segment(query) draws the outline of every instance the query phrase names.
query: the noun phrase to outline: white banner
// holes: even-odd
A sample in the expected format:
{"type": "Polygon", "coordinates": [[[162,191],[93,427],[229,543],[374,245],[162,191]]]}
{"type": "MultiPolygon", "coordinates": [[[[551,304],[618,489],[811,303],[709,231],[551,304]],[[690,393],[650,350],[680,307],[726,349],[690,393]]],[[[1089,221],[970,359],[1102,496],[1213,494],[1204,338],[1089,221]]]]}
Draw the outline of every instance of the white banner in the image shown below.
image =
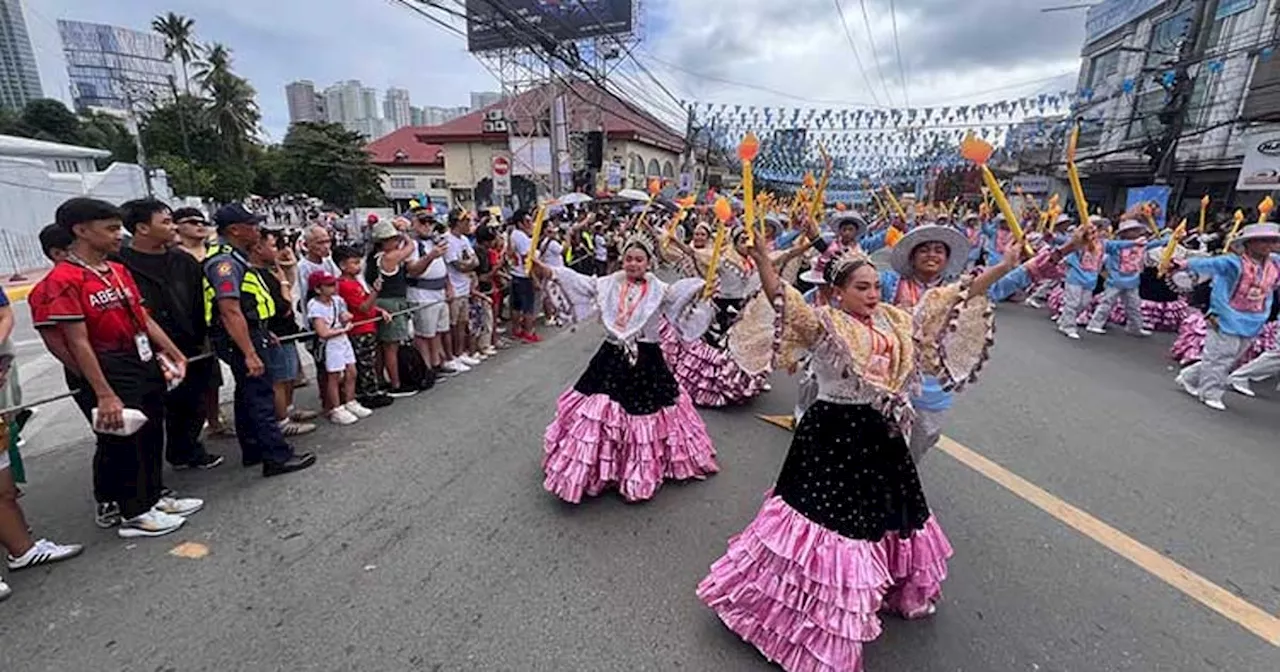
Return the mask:
{"type": "Polygon", "coordinates": [[[1273,125],[1252,130],[1243,136],[1244,157],[1236,187],[1237,191],[1267,191],[1280,189],[1280,126],[1273,125]]]}

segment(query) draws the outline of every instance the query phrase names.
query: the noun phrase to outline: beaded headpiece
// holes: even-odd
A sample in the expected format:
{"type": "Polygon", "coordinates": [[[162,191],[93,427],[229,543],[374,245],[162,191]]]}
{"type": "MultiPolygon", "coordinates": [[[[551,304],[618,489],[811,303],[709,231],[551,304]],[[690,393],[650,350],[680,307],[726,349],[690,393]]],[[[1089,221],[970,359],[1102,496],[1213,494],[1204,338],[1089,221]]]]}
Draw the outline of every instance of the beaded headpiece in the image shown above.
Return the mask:
{"type": "Polygon", "coordinates": [[[622,250],[623,254],[633,247],[638,247],[642,249],[650,260],[655,259],[655,246],[652,240],[646,234],[637,232],[628,237],[624,243],[622,250]]]}
{"type": "Polygon", "coordinates": [[[852,269],[864,264],[873,264],[870,258],[858,245],[845,250],[827,264],[824,270],[824,277],[829,285],[836,286],[845,274],[852,269]]]}

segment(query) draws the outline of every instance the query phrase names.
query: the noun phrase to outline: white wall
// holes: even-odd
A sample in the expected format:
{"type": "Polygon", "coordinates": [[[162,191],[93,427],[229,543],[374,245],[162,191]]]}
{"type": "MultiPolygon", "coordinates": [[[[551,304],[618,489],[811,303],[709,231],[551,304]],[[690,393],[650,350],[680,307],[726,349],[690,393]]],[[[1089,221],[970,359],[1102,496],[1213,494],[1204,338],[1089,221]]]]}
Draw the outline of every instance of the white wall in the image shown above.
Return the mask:
{"type": "MultiPolygon", "coordinates": [[[[77,174],[71,173],[51,173],[38,161],[0,157],[0,202],[5,204],[5,216],[0,221],[0,275],[46,266],[48,262],[41,252],[38,240],[39,230],[53,221],[55,211],[61,203],[72,197],[89,196],[117,204],[147,195],[142,167],[132,164],[115,163],[102,172],[77,174]]],[[[153,179],[154,196],[169,203],[173,196],[163,172],[159,172],[153,179]]]]}

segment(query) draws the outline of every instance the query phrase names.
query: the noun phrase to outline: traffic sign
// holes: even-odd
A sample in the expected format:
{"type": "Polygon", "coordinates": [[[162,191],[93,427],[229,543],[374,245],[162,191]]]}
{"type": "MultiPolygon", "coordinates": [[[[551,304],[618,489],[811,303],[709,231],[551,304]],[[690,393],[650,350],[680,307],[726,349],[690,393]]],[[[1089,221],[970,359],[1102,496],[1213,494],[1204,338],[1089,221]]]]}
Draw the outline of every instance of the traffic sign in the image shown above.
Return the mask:
{"type": "Polygon", "coordinates": [[[491,163],[492,180],[493,188],[492,192],[495,197],[503,197],[511,195],[511,167],[510,158],[501,154],[493,156],[491,163]]]}

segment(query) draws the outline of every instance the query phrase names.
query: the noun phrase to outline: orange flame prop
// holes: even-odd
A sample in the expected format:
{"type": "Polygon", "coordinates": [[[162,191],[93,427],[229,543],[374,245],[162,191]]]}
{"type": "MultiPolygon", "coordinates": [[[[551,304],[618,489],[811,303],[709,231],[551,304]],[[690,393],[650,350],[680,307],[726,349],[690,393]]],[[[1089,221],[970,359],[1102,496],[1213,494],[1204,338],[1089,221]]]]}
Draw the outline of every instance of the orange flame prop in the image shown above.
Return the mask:
{"type": "Polygon", "coordinates": [[[971,131],[961,143],[960,153],[963,158],[975,162],[979,167],[985,184],[1005,218],[1011,231],[1017,240],[1024,241],[1028,255],[1032,253],[1029,244],[1025,244],[1025,236],[1020,222],[1007,199],[997,179],[986,164],[994,151],[994,147],[988,143],[976,137],[971,131]]]}

